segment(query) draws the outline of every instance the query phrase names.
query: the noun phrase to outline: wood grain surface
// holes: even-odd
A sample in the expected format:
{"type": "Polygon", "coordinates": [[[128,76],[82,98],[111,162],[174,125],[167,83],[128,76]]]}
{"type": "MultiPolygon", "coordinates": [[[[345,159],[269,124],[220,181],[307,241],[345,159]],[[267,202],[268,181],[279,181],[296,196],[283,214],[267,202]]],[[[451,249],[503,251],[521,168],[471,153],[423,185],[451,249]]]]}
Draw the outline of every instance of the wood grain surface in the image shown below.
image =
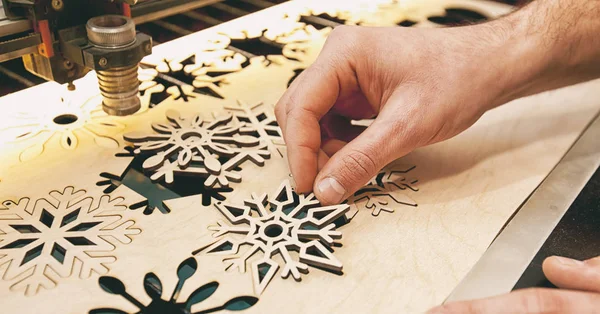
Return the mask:
{"type": "Polygon", "coordinates": [[[511,7],[484,1],[453,0],[403,1],[293,1],[158,46],[140,70],[142,109],[130,117],[109,117],[101,111],[101,101],[93,73],[77,82],[77,92],[67,92],[66,88],[51,82],[0,98],[0,302],[7,313],[148,313],[246,309],[250,313],[362,313],[367,312],[418,313],[442,302],[483,253],[507,220],[557,163],[600,109],[599,80],[518,100],[486,113],[473,127],[453,139],[418,150],[392,163],[346,204],[324,209],[308,196],[298,196],[281,186],[290,179],[285,146],[274,120],[273,107],[295,75],[314,61],[332,28],[303,22],[302,15],[329,16],[329,21],[387,27],[410,19],[418,27],[437,27],[430,17],[443,16],[448,8],[466,8],[490,17],[506,14],[511,7]],[[256,40],[267,43],[249,56],[239,52],[236,47],[256,40]],[[159,171],[172,175],[172,184],[152,175],[159,171]],[[226,162],[242,154],[245,160],[227,169],[226,162]],[[153,145],[143,154],[134,150],[141,145],[153,145]],[[174,146],[168,158],[153,158],[174,146]],[[215,291],[202,300],[198,291],[215,291]],[[252,147],[261,147],[260,162],[252,147]],[[179,128],[176,122],[187,121],[187,128],[179,128]]]}

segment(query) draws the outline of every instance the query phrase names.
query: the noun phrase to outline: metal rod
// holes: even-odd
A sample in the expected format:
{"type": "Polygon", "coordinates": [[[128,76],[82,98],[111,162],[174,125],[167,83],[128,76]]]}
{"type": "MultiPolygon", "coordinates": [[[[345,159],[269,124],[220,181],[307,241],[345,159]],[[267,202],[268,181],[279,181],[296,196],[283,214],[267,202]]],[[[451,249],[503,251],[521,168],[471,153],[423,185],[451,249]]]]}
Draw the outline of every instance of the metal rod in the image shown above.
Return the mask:
{"type": "Polygon", "coordinates": [[[320,25],[326,27],[330,27],[334,28],[338,26],[343,25],[342,24],[332,21],[316,16],[310,16],[306,15],[308,16],[302,16],[301,19],[312,24],[315,24],[320,25]]]}
{"type": "Polygon", "coordinates": [[[193,33],[192,31],[188,30],[176,25],[175,25],[161,20],[157,20],[152,22],[150,22],[161,27],[168,30],[183,36],[189,35],[193,33]]]}
{"type": "Polygon", "coordinates": [[[211,6],[212,7],[224,11],[233,15],[239,16],[243,16],[252,13],[238,8],[233,7],[223,3],[216,3],[211,6]]]}
{"type": "Polygon", "coordinates": [[[243,50],[231,45],[230,45],[225,49],[228,49],[232,51],[236,52],[244,56],[248,59],[249,59],[253,58],[258,56],[251,53],[244,50],[243,50]]]}
{"type": "MultiPolygon", "coordinates": [[[[157,71],[157,75],[156,76],[166,81],[179,86],[188,85],[190,85],[184,82],[166,74],[157,71]]],[[[145,63],[140,63],[140,67],[144,69],[154,69],[156,68],[152,65],[145,63]]]]}
{"type": "Polygon", "coordinates": [[[11,78],[28,87],[31,87],[36,85],[35,83],[21,76],[9,69],[5,67],[0,65],[0,73],[2,73],[11,78]]]}
{"type": "Polygon", "coordinates": [[[193,19],[203,22],[210,25],[217,25],[223,23],[223,21],[217,19],[205,14],[199,13],[195,11],[189,11],[187,12],[183,12],[182,14],[193,19]]]}
{"type": "Polygon", "coordinates": [[[266,8],[270,7],[274,5],[275,4],[264,0],[241,0],[241,2],[243,2],[262,8],[266,8]]]}
{"type": "Polygon", "coordinates": [[[134,20],[136,24],[140,24],[164,18],[183,12],[196,9],[200,7],[207,6],[216,2],[223,1],[221,0],[200,0],[190,1],[163,0],[159,1],[151,2],[147,4],[137,5],[133,7],[134,20]],[[177,4],[180,2],[185,2],[182,4],[177,4]]]}
{"type": "Polygon", "coordinates": [[[488,297],[510,292],[562,218],[600,165],[600,146],[597,141],[600,136],[600,114],[596,117],[562,159],[539,186],[497,237],[484,254],[454,290],[445,302],[468,300],[488,297]]]}

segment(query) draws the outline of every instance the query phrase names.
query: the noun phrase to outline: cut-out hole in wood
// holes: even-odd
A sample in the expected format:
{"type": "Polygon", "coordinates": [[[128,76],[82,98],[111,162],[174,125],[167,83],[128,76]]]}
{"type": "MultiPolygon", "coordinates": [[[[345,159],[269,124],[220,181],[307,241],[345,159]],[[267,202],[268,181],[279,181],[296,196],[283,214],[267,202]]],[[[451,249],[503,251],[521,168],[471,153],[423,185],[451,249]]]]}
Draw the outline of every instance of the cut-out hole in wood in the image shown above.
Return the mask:
{"type": "Polygon", "coordinates": [[[417,22],[410,20],[404,20],[396,24],[399,26],[406,27],[411,27],[417,24],[417,22]]]}
{"type": "Polygon", "coordinates": [[[270,198],[265,194],[259,195],[253,194],[252,198],[245,201],[243,205],[236,205],[219,203],[215,205],[231,225],[223,221],[219,221],[208,229],[214,232],[215,241],[193,253],[216,254],[225,256],[226,269],[237,269],[241,272],[245,272],[249,259],[258,254],[262,254],[260,258],[251,265],[256,293],[261,294],[276,274],[280,266],[273,258],[277,255],[284,261],[281,277],[286,278],[290,276],[299,281],[302,273],[307,273],[309,265],[341,274],[343,264],[332,254],[334,241],[341,239],[342,233],[336,230],[336,222],[345,222],[345,214],[349,209],[349,205],[321,206],[314,195],[299,195],[294,193],[288,181],[285,181],[270,198]]]}
{"type": "MultiPolygon", "coordinates": [[[[269,56],[283,56],[283,49],[285,44],[277,42],[277,38],[271,39],[265,36],[267,31],[263,30],[260,35],[251,37],[245,31],[246,37],[244,38],[231,38],[230,44],[227,48],[243,55],[248,59],[258,56],[263,56],[267,61],[267,65],[270,65],[269,56]]],[[[250,64],[245,62],[242,66],[244,67],[250,64]]]]}
{"type": "Polygon", "coordinates": [[[61,191],[52,191],[45,197],[32,201],[28,198],[23,198],[17,202],[10,200],[3,202],[0,208],[0,249],[0,265],[8,263],[8,266],[0,277],[12,283],[11,291],[23,291],[27,295],[34,295],[42,288],[50,289],[57,285],[54,278],[77,276],[81,278],[88,278],[94,273],[105,274],[108,270],[108,265],[116,259],[109,255],[115,245],[130,243],[134,235],[138,234],[142,231],[133,227],[135,221],[124,219],[118,214],[127,209],[123,204],[123,198],[112,199],[107,194],[97,198],[87,195],[86,191],[76,190],[72,187],[68,187],[61,191]],[[82,264],[75,270],[75,259],[82,264]]]}
{"type": "Polygon", "coordinates": [[[64,114],[57,116],[53,119],[54,123],[62,125],[65,125],[73,123],[77,121],[78,119],[79,118],[75,115],[71,114],[64,114]]]}
{"type": "Polygon", "coordinates": [[[222,76],[201,80],[195,70],[190,71],[188,66],[194,69],[196,62],[196,55],[193,54],[177,63],[166,59],[161,63],[154,67],[149,65],[145,65],[146,68],[151,67],[155,68],[154,75],[150,75],[150,80],[142,83],[140,90],[142,96],[151,88],[157,85],[162,86],[161,91],[153,93],[150,97],[150,108],[157,106],[165,100],[173,96],[176,101],[180,99],[187,102],[194,98],[194,94],[201,94],[221,99],[225,98],[219,88],[225,81],[222,76]]]}
{"type": "Polygon", "coordinates": [[[449,8],[445,10],[445,16],[432,16],[427,19],[434,23],[450,27],[455,26],[459,26],[477,23],[482,22],[488,20],[488,17],[482,14],[475,11],[462,8],[449,8]]]}
{"type": "Polygon", "coordinates": [[[415,166],[403,168],[397,166],[390,169],[384,169],[366,185],[349,198],[346,202],[358,210],[363,208],[371,210],[373,216],[378,216],[382,211],[390,213],[394,213],[394,208],[401,205],[416,207],[417,203],[411,198],[407,194],[411,192],[417,192],[418,188],[414,185],[419,181],[409,177],[411,171],[415,170],[415,166]]]}
{"type": "Polygon", "coordinates": [[[327,27],[331,27],[333,28],[337,26],[346,24],[347,20],[343,18],[336,16],[332,16],[327,13],[322,13],[317,15],[312,14],[310,15],[302,15],[300,18],[300,22],[304,23],[308,25],[311,25],[318,30],[323,29],[327,27]]]}
{"type": "MultiPolygon", "coordinates": [[[[160,278],[153,273],[147,273],[142,282],[147,295],[153,300],[146,306],[133,296],[128,293],[125,284],[120,280],[114,277],[104,276],[99,278],[99,285],[106,292],[111,294],[120,296],[139,309],[138,314],[182,314],[211,313],[223,310],[234,311],[239,311],[252,307],[258,300],[256,297],[246,296],[237,297],[230,300],[221,306],[204,310],[201,312],[194,312],[191,307],[208,299],[211,295],[215,293],[219,286],[218,282],[210,282],[198,288],[184,302],[178,302],[179,295],[187,280],[195,273],[198,268],[197,261],[193,258],[188,258],[179,265],[176,273],[178,280],[174,292],[167,294],[171,296],[169,300],[165,301],[160,297],[163,293],[163,286],[160,278]]],[[[127,313],[119,309],[110,308],[91,309],[90,314],[127,313]]]]}
{"type": "Polygon", "coordinates": [[[135,146],[134,154],[152,154],[141,164],[145,172],[150,174],[151,180],[173,184],[176,174],[206,178],[203,185],[208,188],[221,187],[229,187],[231,182],[241,182],[242,178],[239,168],[244,162],[249,161],[259,166],[263,166],[266,159],[270,158],[271,154],[265,141],[258,137],[246,134],[251,131],[251,126],[241,123],[230,114],[218,117],[212,121],[206,121],[199,115],[188,118],[182,116],[174,110],[168,110],[167,115],[168,123],[153,123],[152,128],[156,133],[147,134],[143,133],[130,133],[123,136],[135,146]]]}
{"type": "Polygon", "coordinates": [[[153,182],[148,176],[144,175],[143,162],[152,155],[150,154],[144,154],[136,155],[133,153],[134,147],[126,147],[127,153],[120,153],[116,156],[125,157],[135,157],[123,175],[119,175],[108,173],[100,173],[101,180],[96,185],[105,187],[104,193],[110,194],[120,186],[124,185],[147,199],[143,202],[130,205],[130,208],[134,210],[141,209],[145,215],[151,214],[157,210],[164,214],[171,212],[164,202],[168,200],[195,195],[201,195],[203,206],[210,206],[213,202],[225,200],[227,194],[234,190],[229,187],[219,187],[207,188],[204,184],[206,178],[202,177],[190,176],[174,173],[174,183],[168,184],[153,182]]]}

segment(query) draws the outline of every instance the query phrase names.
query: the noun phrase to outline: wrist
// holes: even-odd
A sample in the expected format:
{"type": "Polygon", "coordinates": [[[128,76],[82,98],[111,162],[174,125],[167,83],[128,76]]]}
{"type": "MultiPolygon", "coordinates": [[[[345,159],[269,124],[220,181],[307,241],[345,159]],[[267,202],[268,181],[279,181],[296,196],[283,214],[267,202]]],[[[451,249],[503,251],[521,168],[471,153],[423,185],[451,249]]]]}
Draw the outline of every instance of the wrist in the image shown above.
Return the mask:
{"type": "Polygon", "coordinates": [[[563,0],[539,0],[506,17],[481,26],[498,33],[495,45],[488,50],[486,58],[489,62],[498,62],[496,78],[493,82],[496,86],[496,101],[491,102],[491,108],[512,100],[548,90],[570,85],[600,77],[600,36],[597,35],[600,29],[600,6],[594,1],[583,1],[579,3],[573,3],[569,11],[564,8],[563,0]]]}

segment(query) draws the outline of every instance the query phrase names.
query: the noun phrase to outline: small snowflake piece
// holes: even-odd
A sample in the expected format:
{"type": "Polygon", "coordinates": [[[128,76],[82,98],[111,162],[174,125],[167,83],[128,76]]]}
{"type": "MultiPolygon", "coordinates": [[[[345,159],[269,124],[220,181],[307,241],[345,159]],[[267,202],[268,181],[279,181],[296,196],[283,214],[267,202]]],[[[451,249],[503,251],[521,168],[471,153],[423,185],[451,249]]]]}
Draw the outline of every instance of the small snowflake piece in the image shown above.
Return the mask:
{"type": "Polygon", "coordinates": [[[244,273],[251,257],[262,252],[262,257],[252,263],[255,291],[260,294],[274,277],[280,265],[272,258],[277,254],[285,261],[280,275],[285,279],[291,275],[296,281],[301,279],[301,273],[307,273],[309,265],[341,273],[342,263],[330,252],[335,240],[340,239],[342,235],[336,228],[335,222],[345,222],[345,214],[349,209],[349,205],[321,206],[314,195],[296,195],[286,180],[270,199],[266,194],[260,195],[253,194],[251,199],[245,201],[243,206],[218,203],[216,206],[232,225],[222,221],[218,221],[216,225],[208,228],[215,232],[216,241],[199,250],[207,254],[218,254],[225,255],[226,269],[235,268],[244,273]],[[298,260],[292,256],[291,251],[297,252],[298,260]],[[242,255],[237,255],[242,247],[242,255]],[[245,246],[251,247],[244,251],[245,246]]]}
{"type": "Polygon", "coordinates": [[[6,127],[0,126],[0,135],[4,134],[9,139],[14,142],[30,142],[30,145],[23,149],[19,157],[21,161],[31,160],[41,155],[52,141],[57,141],[64,150],[72,151],[78,148],[83,139],[91,138],[98,147],[112,149],[120,147],[114,134],[124,129],[125,125],[119,122],[116,118],[109,116],[102,111],[97,97],[85,100],[75,97],[68,100],[63,99],[34,110],[29,110],[21,112],[9,113],[8,121],[16,121],[16,125],[6,127]]]}
{"type": "Polygon", "coordinates": [[[190,119],[182,117],[177,111],[169,110],[167,116],[169,122],[165,124],[159,123],[151,124],[155,134],[130,133],[123,137],[135,145],[134,154],[154,154],[143,162],[144,170],[152,173],[151,180],[156,181],[163,179],[168,184],[173,183],[175,174],[197,175],[207,178],[203,184],[207,187],[213,187],[217,184],[221,187],[228,187],[231,182],[241,182],[242,177],[235,169],[247,160],[251,160],[255,165],[263,166],[266,159],[271,157],[266,143],[257,137],[243,134],[242,129],[244,125],[234,120],[231,114],[220,117],[210,122],[204,121],[198,114],[190,119]]]}
{"type": "Polygon", "coordinates": [[[87,196],[84,190],[77,191],[72,187],[68,187],[61,191],[51,191],[48,197],[32,201],[28,198],[22,198],[18,203],[10,200],[3,202],[0,208],[0,266],[8,264],[2,277],[11,283],[11,290],[18,291],[24,290],[26,295],[34,295],[42,288],[50,289],[56,286],[56,280],[62,277],[78,276],[83,279],[88,278],[94,273],[103,274],[108,271],[107,265],[116,259],[109,254],[118,243],[126,244],[131,242],[131,236],[139,234],[142,230],[132,228],[134,221],[123,219],[121,214],[128,209],[122,204],[123,198],[112,199],[106,194],[97,199],[87,196]]]}
{"type": "Polygon", "coordinates": [[[367,209],[372,209],[372,216],[378,216],[382,211],[392,213],[394,212],[393,204],[416,207],[417,203],[409,197],[405,192],[410,191],[415,192],[419,190],[414,186],[419,180],[408,178],[406,175],[415,168],[414,166],[404,170],[396,169],[387,169],[379,173],[377,176],[370,180],[368,184],[353,195],[347,201],[347,203],[357,207],[363,207],[367,209]]]}
{"type": "Polygon", "coordinates": [[[242,134],[258,136],[265,139],[272,151],[276,150],[276,146],[284,145],[283,136],[281,129],[272,114],[273,110],[266,109],[264,103],[259,103],[252,105],[250,105],[238,100],[237,102],[237,106],[226,106],[226,109],[233,113],[238,120],[245,124],[240,130],[241,135],[242,134]]]}

